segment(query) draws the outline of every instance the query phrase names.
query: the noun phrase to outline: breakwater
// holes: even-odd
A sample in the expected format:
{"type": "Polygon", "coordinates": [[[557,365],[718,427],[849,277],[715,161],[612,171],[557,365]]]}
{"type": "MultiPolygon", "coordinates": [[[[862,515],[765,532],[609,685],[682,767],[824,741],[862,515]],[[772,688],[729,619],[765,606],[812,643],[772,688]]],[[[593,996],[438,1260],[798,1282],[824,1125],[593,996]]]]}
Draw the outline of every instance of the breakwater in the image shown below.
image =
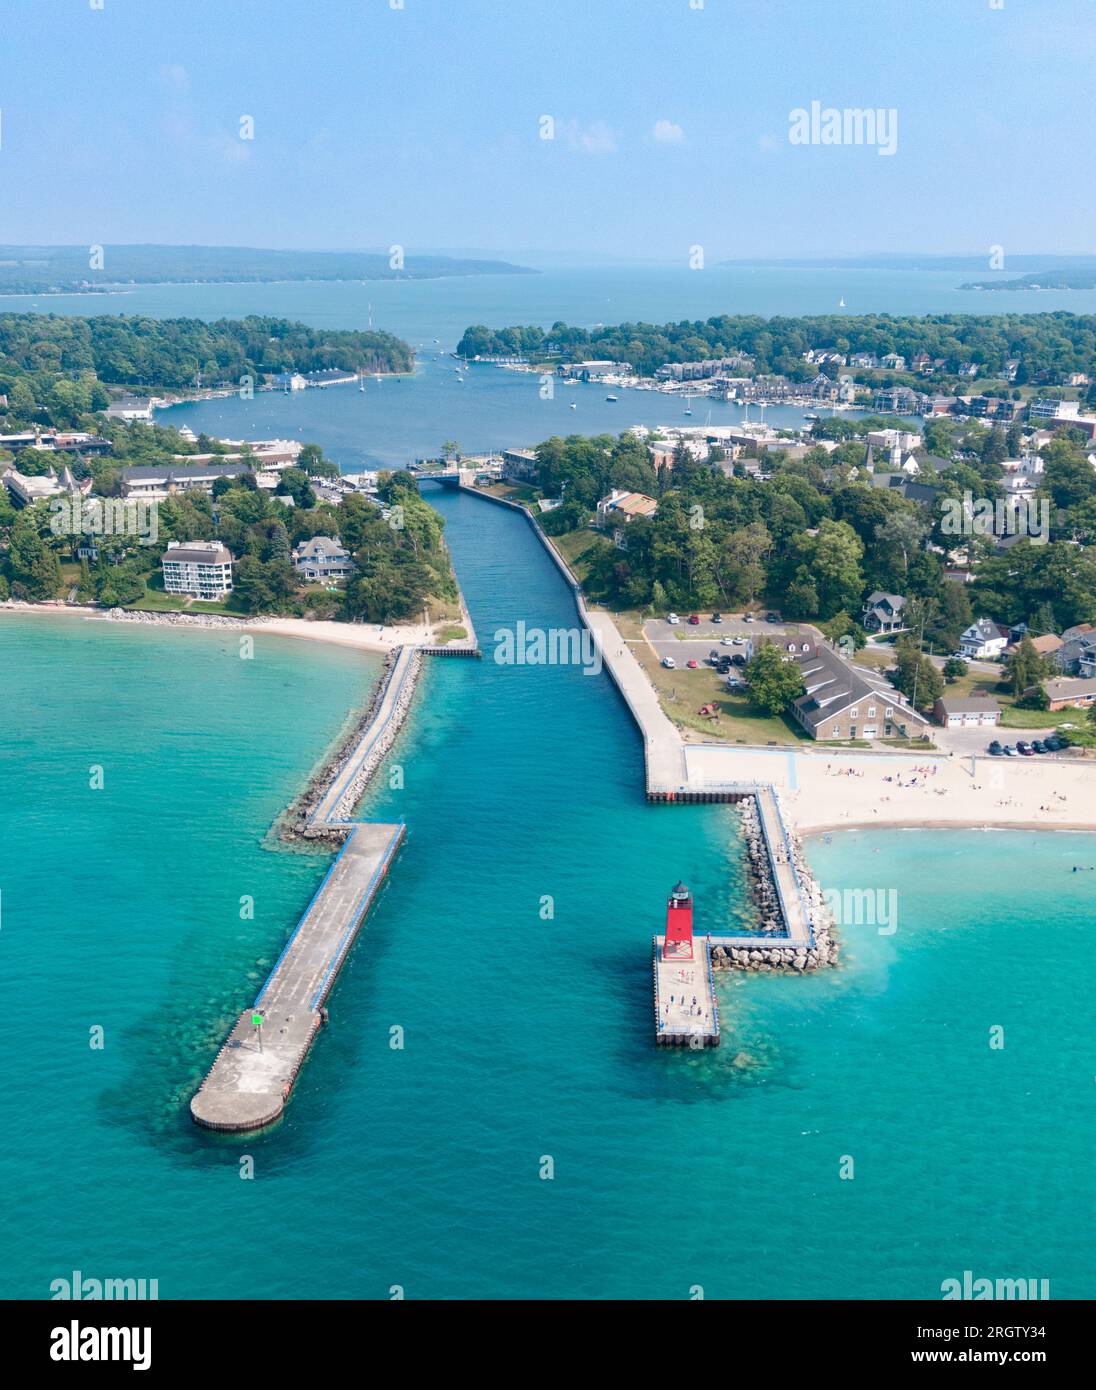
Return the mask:
{"type": "Polygon", "coordinates": [[[278,827],[284,838],[335,843],[342,847],[251,1007],[241,1012],[190,1106],[194,1122],[211,1129],[240,1132],[266,1127],[280,1116],[311,1044],[327,1019],[326,998],[405,836],[406,825],[350,821],[349,816],[396,738],[410,708],[424,656],[418,649],[406,645],[393,654],[367,708],[338,742],[278,827]]]}

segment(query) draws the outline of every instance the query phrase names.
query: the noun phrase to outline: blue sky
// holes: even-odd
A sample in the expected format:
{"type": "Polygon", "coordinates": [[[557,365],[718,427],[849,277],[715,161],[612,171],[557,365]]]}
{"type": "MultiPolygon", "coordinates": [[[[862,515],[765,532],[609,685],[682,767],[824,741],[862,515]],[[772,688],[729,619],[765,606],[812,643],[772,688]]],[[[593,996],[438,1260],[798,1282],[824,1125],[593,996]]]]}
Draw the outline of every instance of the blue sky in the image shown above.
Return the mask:
{"type": "Polygon", "coordinates": [[[151,0],[73,0],[0,0],[0,241],[86,244],[142,241],[326,248],[491,248],[516,255],[532,249],[683,262],[694,244],[707,258],[854,254],[867,251],[1091,252],[1096,7],[1085,0],[896,0],[702,0],[561,0],[403,0],[402,10],[382,0],[151,0]],[[867,146],[792,145],[788,113],[811,103],[898,111],[898,146],[890,158],[867,146]],[[241,117],[254,118],[254,140],[239,139],[241,117]],[[554,139],[540,139],[542,116],[554,118],[554,139]]]}

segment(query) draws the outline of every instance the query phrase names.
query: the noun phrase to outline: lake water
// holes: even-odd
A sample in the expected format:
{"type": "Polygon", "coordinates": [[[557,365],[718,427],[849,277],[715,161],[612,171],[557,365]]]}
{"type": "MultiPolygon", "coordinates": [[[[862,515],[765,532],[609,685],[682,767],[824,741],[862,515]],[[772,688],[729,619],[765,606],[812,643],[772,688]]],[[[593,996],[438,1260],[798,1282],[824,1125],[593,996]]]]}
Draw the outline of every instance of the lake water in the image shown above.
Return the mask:
{"type": "MultiPolygon", "coordinates": [[[[405,788],[373,793],[362,813],[407,820],[408,840],[330,998],[331,1017],[277,1129],[242,1142],[197,1131],[185,1107],[236,1012],[251,998],[316,887],[327,859],[267,847],[268,829],[379,672],[374,657],[261,636],[249,662],[229,635],[1,615],[0,620],[0,998],[9,1039],[0,1106],[6,1242],[0,1296],[48,1297],[50,1280],[71,1275],[159,1278],[161,1297],[412,1297],[618,1297],[829,1298],[939,1297],[941,1281],[962,1275],[1049,1278],[1053,1298],[1094,1296],[1088,1237],[1094,1200],[1091,1031],[1096,840],[1081,835],[900,832],[840,835],[808,847],[824,886],[897,892],[898,932],[847,931],[842,968],[809,978],[722,978],[723,1048],[705,1056],[660,1053],[651,1042],[650,947],[669,887],[683,876],[695,892],[701,929],[749,919],[732,810],[644,804],[639,739],[609,680],[566,668],[432,662],[396,750],[405,788]]],[[[958,295],[958,277],[877,272],[613,272],[360,286],[153,287],[119,299],[44,299],[42,309],[205,315],[270,312],[343,327],[375,322],[429,346],[415,381],[186,406],[166,417],[232,435],[293,434],[320,442],[338,462],[403,462],[454,437],[468,450],[629,424],[667,410],[666,398],[631,394],[614,407],[587,387],[577,408],[538,399],[535,380],[483,367],[459,386],[443,359],[466,324],[826,310],[843,294],[851,311],[1030,307],[1031,296],[958,295]]],[[[574,601],[523,520],[484,502],[433,490],[481,643],[507,625],[573,626],[574,601]]]]}
{"type": "MultiPolygon", "coordinates": [[[[412,379],[368,383],[364,393],[351,386],[281,395],[261,393],[252,401],[220,400],[175,408],[160,415],[160,421],[231,436],[319,438],[344,469],[403,466],[415,457],[437,456],[444,441],[454,440],[467,452],[532,445],[553,434],[619,432],[632,425],[689,424],[741,422],[739,406],[696,397],[689,417],[683,400],[661,394],[620,390],[618,403],[607,402],[604,386],[556,387],[553,399],[542,399],[540,377],[486,366],[472,367],[458,383],[450,355],[467,326],[565,322],[586,326],[633,321],[657,323],[726,314],[792,315],[836,312],[843,297],[849,314],[884,312],[897,314],[1027,312],[1067,309],[1090,313],[1096,305],[1096,291],[977,293],[957,289],[973,272],[757,268],[706,269],[613,266],[599,269],[548,269],[533,275],[466,277],[427,281],[143,286],[115,295],[0,297],[0,310],[87,314],[118,313],[213,319],[267,313],[330,328],[366,328],[370,322],[403,337],[417,348],[418,370],[412,379]]],[[[800,409],[773,408],[764,417],[777,427],[799,427],[804,419],[800,409]]]]}
{"type": "MultiPolygon", "coordinates": [[[[1053,1298],[1093,1296],[1087,1233],[1093,1203],[1090,1018],[1092,900],[1096,843],[1087,836],[902,832],[842,835],[810,848],[824,885],[895,889],[898,932],[849,931],[842,968],[809,978],[721,979],[722,1049],[707,1055],[664,1054],[652,1045],[649,951],[669,887],[682,875],[696,894],[700,928],[741,921],[747,911],[731,809],[645,805],[637,734],[607,678],[564,667],[503,667],[492,661],[430,663],[395,758],[404,768],[405,789],[375,793],[364,813],[408,821],[408,840],[330,999],[331,1021],[307,1062],[282,1125],[242,1141],[197,1131],[185,1105],[235,1013],[251,996],[318,882],[324,859],[263,848],[266,832],[376,671],[373,658],[262,637],[250,662],[229,636],[1,616],[0,657],[10,716],[0,732],[1,998],[11,1042],[0,1101],[6,1240],[0,1294],[45,1297],[54,1277],[158,1277],[161,1297],[378,1297],[562,1297],[735,1298],[938,1297],[942,1280],[963,1273],[1050,1278],[1053,1298]],[[104,789],[89,790],[90,766],[104,768],[104,789]],[[105,1049],[88,1048],[92,1026],[105,1028],[105,1049]],[[240,920],[242,896],[255,898],[255,920],[240,920]],[[254,1179],[239,1178],[241,1156],[254,1158],[254,1179]]],[[[438,493],[458,571],[483,644],[519,617],[547,628],[576,621],[569,592],[522,519],[478,500],[438,493]]]]}

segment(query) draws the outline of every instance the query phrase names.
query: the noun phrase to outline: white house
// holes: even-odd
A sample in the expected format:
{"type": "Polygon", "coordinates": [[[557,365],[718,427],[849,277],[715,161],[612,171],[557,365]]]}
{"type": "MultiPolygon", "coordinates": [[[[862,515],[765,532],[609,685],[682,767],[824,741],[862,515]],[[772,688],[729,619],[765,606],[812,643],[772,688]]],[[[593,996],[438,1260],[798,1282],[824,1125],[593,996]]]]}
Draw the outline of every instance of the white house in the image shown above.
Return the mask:
{"type": "Polygon", "coordinates": [[[165,591],[213,601],[223,599],[232,589],[233,556],[223,544],[213,541],[171,541],[161,559],[165,591]]]}
{"type": "Polygon", "coordinates": [[[986,617],[981,617],[966,629],[960,639],[960,653],[966,659],[992,659],[1000,656],[1009,642],[1009,630],[986,617]]]}
{"type": "Polygon", "coordinates": [[[890,633],[904,630],[906,624],[901,614],[906,602],[905,597],[880,591],[874,591],[864,603],[862,623],[865,630],[869,632],[890,633]]]}

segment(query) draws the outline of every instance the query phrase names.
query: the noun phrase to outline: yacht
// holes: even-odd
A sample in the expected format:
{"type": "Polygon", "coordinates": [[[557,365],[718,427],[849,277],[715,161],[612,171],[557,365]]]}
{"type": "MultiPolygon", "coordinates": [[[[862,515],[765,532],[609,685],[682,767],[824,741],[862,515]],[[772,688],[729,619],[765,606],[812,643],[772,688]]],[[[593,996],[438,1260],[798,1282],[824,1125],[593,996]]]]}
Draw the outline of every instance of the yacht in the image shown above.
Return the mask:
{"type": "Polygon", "coordinates": [[[617,395],[609,393],[606,397],[606,401],[611,402],[615,402],[619,399],[617,395]]]}

